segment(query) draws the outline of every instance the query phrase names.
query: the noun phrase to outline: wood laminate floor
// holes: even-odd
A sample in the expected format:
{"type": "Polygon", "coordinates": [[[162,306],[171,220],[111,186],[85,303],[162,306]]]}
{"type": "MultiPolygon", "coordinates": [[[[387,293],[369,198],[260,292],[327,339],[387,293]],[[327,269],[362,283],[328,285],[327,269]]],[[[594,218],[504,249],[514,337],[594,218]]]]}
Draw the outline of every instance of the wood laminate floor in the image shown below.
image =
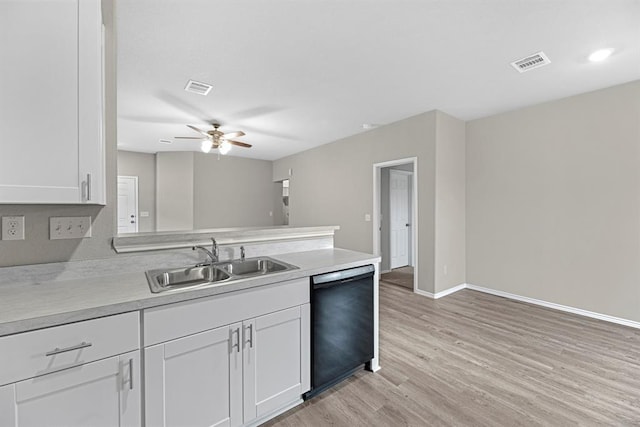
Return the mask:
{"type": "Polygon", "coordinates": [[[612,324],[468,290],[464,290],[435,301],[412,293],[401,287],[380,282],[380,371],[376,373],[362,371],[334,388],[265,424],[270,427],[335,426],[558,426],[575,425],[640,426],[640,330],[612,324]]]}

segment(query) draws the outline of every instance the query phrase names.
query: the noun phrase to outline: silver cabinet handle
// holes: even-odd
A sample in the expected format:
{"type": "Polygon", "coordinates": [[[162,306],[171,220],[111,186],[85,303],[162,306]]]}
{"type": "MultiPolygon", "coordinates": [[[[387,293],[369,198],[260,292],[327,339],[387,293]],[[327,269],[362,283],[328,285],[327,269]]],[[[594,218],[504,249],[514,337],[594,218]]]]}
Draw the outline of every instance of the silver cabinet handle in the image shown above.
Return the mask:
{"type": "Polygon", "coordinates": [[[253,348],[253,324],[249,324],[249,326],[245,329],[249,329],[249,340],[246,340],[245,343],[249,343],[249,347],[252,348],[253,348]]]}
{"type": "Polygon", "coordinates": [[[133,384],[133,360],[131,357],[129,360],[129,380],[130,390],[133,390],[134,385],[133,384]]]}
{"type": "Polygon", "coordinates": [[[65,348],[59,349],[61,348],[56,348],[53,350],[46,353],[45,352],[45,356],[53,356],[58,354],[67,352],[81,349],[91,347],[93,343],[87,342],[83,342],[77,345],[65,348]]]}
{"type": "Polygon", "coordinates": [[[90,201],[91,199],[91,173],[87,174],[87,178],[86,183],[87,181],[87,201],[90,201]]]}
{"type": "Polygon", "coordinates": [[[236,347],[237,348],[237,352],[240,352],[240,328],[236,328],[235,330],[230,330],[230,344],[231,342],[230,350],[231,354],[233,352],[233,348],[236,347]],[[233,333],[237,334],[237,339],[236,344],[233,344],[233,333]]]}

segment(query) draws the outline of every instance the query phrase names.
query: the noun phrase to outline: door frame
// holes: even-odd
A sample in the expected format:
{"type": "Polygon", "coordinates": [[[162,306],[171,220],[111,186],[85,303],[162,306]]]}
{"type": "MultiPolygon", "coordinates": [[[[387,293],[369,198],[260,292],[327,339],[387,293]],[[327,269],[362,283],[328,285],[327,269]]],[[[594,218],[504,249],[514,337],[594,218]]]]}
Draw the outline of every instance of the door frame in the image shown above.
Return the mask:
{"type": "Polygon", "coordinates": [[[372,222],[373,236],[373,251],[375,256],[381,256],[381,230],[381,220],[380,216],[381,212],[381,169],[387,167],[396,166],[410,163],[413,164],[413,175],[411,197],[412,206],[411,210],[412,226],[410,231],[411,239],[411,254],[414,268],[413,283],[413,290],[415,293],[418,288],[419,265],[418,246],[418,163],[417,157],[409,157],[400,159],[382,162],[373,164],[373,218],[372,222]]]}
{"type": "Polygon", "coordinates": [[[118,197],[117,191],[118,183],[119,178],[126,178],[133,179],[135,184],[135,210],[136,220],[135,225],[136,231],[133,233],[138,233],[139,231],[139,176],[121,175],[117,175],[116,192],[116,231],[117,233],[118,225],[117,221],[118,217],[118,207],[117,203],[118,197]]]}

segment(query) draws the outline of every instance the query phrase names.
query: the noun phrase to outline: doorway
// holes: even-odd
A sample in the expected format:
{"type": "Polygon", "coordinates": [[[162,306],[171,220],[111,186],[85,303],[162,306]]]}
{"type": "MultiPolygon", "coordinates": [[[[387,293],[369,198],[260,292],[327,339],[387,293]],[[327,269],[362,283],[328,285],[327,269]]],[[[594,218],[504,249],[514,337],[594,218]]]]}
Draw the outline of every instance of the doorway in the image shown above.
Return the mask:
{"type": "Polygon", "coordinates": [[[118,234],[125,233],[138,233],[138,176],[118,176],[117,181],[117,191],[118,201],[117,206],[118,228],[118,234]]]}
{"type": "Polygon", "coordinates": [[[417,158],[407,158],[374,164],[374,183],[373,232],[374,254],[381,256],[381,279],[416,291],[418,282],[417,243],[418,227],[417,220],[418,214],[417,191],[417,158]]]}

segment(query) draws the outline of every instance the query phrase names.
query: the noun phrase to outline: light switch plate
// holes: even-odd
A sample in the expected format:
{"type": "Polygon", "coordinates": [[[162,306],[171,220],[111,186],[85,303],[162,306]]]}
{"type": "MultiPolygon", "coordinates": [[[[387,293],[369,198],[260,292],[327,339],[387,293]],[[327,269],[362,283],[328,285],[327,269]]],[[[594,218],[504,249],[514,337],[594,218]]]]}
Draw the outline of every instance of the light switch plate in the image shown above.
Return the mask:
{"type": "Polygon", "coordinates": [[[2,219],[2,240],[25,240],[24,216],[3,216],[2,219]]]}
{"type": "Polygon", "coordinates": [[[91,217],[50,217],[50,240],[65,239],[78,239],[91,237],[91,217]]]}

